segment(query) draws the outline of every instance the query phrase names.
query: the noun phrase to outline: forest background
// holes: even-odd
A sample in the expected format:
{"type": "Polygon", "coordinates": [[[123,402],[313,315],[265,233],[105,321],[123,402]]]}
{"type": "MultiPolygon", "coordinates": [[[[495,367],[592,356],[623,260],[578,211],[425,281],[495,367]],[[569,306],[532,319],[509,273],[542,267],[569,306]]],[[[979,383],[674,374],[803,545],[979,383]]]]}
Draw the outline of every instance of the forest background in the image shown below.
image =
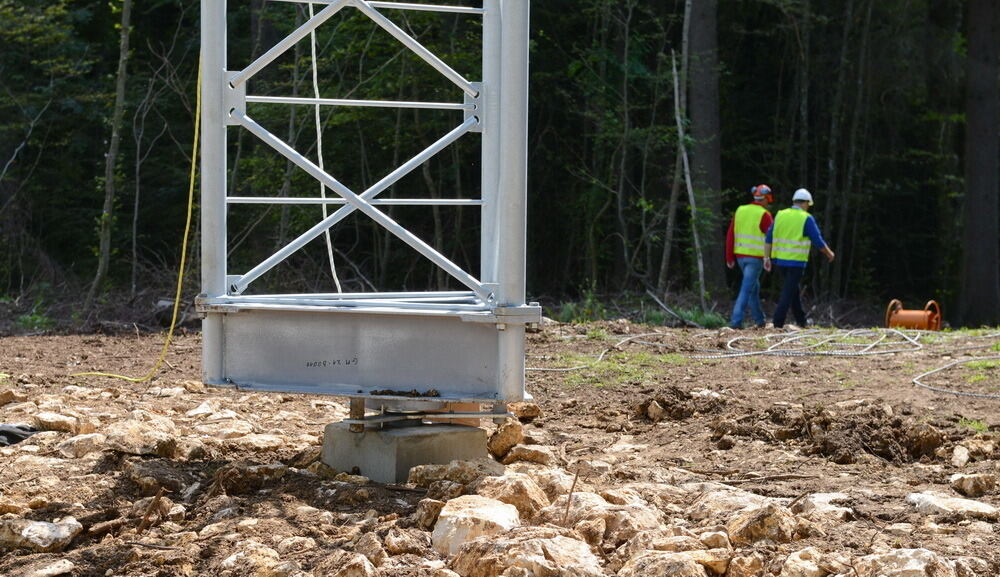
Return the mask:
{"type": "MultiPolygon", "coordinates": [[[[529,169],[528,291],[546,303],[578,300],[574,315],[601,315],[601,300],[634,302],[648,294],[727,314],[739,278],[724,265],[725,227],[754,184],[768,183],[784,208],[797,187],[810,188],[817,201],[813,212],[839,258],[830,266],[814,257],[805,284],[810,305],[829,304],[826,321],[837,321],[860,309],[876,320],[881,304],[898,297],[911,307],[938,298],[952,323],[1000,325],[1000,135],[1000,9],[990,0],[538,0],[532,3],[529,169]],[[690,195],[683,159],[689,157],[690,195]]],[[[179,262],[192,148],[199,42],[198,0],[0,0],[0,317],[0,331],[39,331],[59,326],[98,327],[103,319],[151,321],[152,302],[168,296],[179,262]]],[[[313,65],[322,97],[457,102],[458,90],[356,10],[347,9],[319,28],[315,63],[306,39],[251,81],[251,91],[260,95],[313,96],[313,65]]],[[[364,189],[461,122],[453,111],[326,108],[321,113],[326,169],[354,190],[364,189]]],[[[456,288],[448,277],[365,217],[354,215],[330,231],[339,280],[347,291],[456,288]]],[[[320,220],[319,207],[238,205],[230,208],[230,273],[245,271],[320,220]]],[[[316,181],[235,127],[229,133],[230,196],[318,196],[316,181]]],[[[262,0],[229,0],[229,68],[239,69],[308,19],[308,4],[262,0]]],[[[479,17],[385,10],[386,14],[470,80],[481,76],[479,17]]],[[[474,207],[390,207],[389,214],[469,271],[478,271],[479,218],[474,207]]],[[[479,143],[469,135],[383,194],[399,198],[474,198],[478,196],[479,143]]],[[[332,291],[325,243],[319,238],[254,285],[255,291],[332,291]]],[[[255,104],[250,113],[263,125],[316,160],[318,141],[311,107],[255,104]]],[[[198,292],[198,231],[194,229],[184,295],[189,303],[198,292]]],[[[764,298],[774,300],[778,283],[767,278],[764,298]]]]}

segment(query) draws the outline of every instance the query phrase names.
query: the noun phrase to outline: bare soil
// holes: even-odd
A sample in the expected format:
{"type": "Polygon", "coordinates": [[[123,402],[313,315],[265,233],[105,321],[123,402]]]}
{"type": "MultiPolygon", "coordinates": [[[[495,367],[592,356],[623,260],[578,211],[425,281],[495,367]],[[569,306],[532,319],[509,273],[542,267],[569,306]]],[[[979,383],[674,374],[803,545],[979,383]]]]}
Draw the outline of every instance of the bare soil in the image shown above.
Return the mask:
{"type": "MultiPolygon", "coordinates": [[[[969,555],[987,559],[994,574],[1000,574],[1000,534],[972,531],[968,520],[920,516],[904,499],[910,493],[928,490],[950,491],[948,477],[955,472],[999,474],[998,453],[976,456],[961,469],[950,462],[954,446],[970,439],[1000,437],[1000,400],[942,394],[913,386],[912,377],[962,358],[987,355],[998,340],[954,334],[918,351],[867,356],[751,356],[711,360],[692,359],[696,354],[722,350],[736,332],[664,329],[619,321],[578,325],[557,325],[528,336],[528,390],[544,413],[524,426],[531,439],[556,447],[565,464],[581,459],[609,462],[611,474],[583,481],[608,487],[633,481],[672,483],[695,479],[721,481],[763,495],[795,499],[810,493],[848,492],[856,517],[840,530],[799,543],[864,556],[877,542],[891,541],[897,547],[925,547],[951,557],[969,555]],[[912,522],[916,530],[910,535],[887,534],[887,525],[912,522]],[[652,422],[647,413],[653,400],[666,412],[662,421],[652,422]]],[[[349,543],[357,534],[409,515],[426,492],[406,487],[337,483],[295,469],[263,486],[241,475],[247,466],[279,463],[302,468],[315,460],[324,425],[344,417],[343,399],[284,394],[253,394],[231,390],[200,390],[189,384],[200,376],[200,334],[179,334],[161,373],[152,383],[138,385],[101,377],[73,377],[73,373],[98,370],[143,375],[160,352],[162,335],[80,335],[0,338],[0,389],[20,390],[38,405],[55,398],[76,409],[89,409],[105,425],[139,409],[174,419],[207,401],[236,412],[254,424],[257,432],[299,440],[292,446],[258,451],[217,443],[179,458],[136,458],[106,451],[99,460],[56,460],[55,445],[70,434],[38,443],[33,461],[0,456],[0,502],[30,503],[31,510],[18,516],[47,521],[70,514],[86,528],[65,552],[47,555],[24,550],[0,551],[0,575],[16,575],[46,559],[68,558],[76,564],[73,575],[198,575],[216,571],[219,561],[233,552],[234,541],[205,539],[173,544],[168,535],[202,530],[228,508],[261,522],[239,528],[241,536],[269,543],[272,535],[313,537],[320,547],[286,556],[317,576],[324,575],[323,551],[349,543]],[[138,534],[134,525],[96,535],[88,532],[96,525],[124,518],[134,502],[151,495],[126,472],[137,463],[161,469],[158,477],[177,476],[178,489],[198,481],[200,488],[186,498],[172,493],[166,497],[187,505],[186,515],[138,534]],[[180,396],[154,396],[185,383],[192,391],[180,396]],[[322,522],[306,506],[330,513],[322,522]]],[[[999,368],[975,370],[959,366],[926,379],[936,386],[983,394],[997,389],[999,368]]],[[[24,422],[29,418],[0,405],[0,423],[24,422]]],[[[1000,507],[1000,494],[990,494],[978,499],[1000,507]]],[[[740,332],[762,336],[775,331],[740,332]]]]}

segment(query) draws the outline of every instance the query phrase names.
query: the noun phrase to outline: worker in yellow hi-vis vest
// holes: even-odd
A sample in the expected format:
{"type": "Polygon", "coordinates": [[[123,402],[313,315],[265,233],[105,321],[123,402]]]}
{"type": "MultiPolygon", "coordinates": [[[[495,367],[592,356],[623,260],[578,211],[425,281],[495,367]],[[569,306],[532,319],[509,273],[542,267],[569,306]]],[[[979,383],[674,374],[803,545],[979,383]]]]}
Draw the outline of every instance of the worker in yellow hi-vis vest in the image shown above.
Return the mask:
{"type": "Polygon", "coordinates": [[[772,191],[765,183],[751,188],[753,202],[739,206],[730,224],[726,241],[726,264],[731,270],[738,264],[742,274],[742,284],[731,315],[730,328],[738,329],[742,327],[745,309],[749,306],[755,325],[762,328],[766,324],[760,301],[760,278],[764,253],[765,235],[774,222],[768,207],[773,201],[772,191]]]}
{"type": "Polygon", "coordinates": [[[766,271],[772,271],[772,257],[783,277],[782,293],[774,313],[773,322],[775,328],[784,327],[787,311],[791,308],[796,322],[800,327],[805,327],[807,322],[806,316],[801,302],[799,284],[804,273],[809,256],[811,246],[815,245],[820,252],[832,263],[836,255],[825,242],[814,217],[808,214],[808,210],[813,204],[812,194],[807,189],[798,189],[793,196],[793,206],[777,213],[774,224],[766,236],[763,264],[766,271]]]}

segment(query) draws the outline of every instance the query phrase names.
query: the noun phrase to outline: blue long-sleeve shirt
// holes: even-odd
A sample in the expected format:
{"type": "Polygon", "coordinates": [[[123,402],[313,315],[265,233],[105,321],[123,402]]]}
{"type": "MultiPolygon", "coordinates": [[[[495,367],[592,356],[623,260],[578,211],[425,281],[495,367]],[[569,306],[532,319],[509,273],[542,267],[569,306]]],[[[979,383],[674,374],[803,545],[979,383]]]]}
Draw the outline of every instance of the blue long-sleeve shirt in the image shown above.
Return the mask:
{"type": "MultiPolygon", "coordinates": [[[[808,237],[811,241],[814,247],[821,250],[827,246],[817,223],[812,215],[808,215],[804,225],[803,236],[808,237]]],[[[773,259],[774,263],[780,266],[797,267],[804,268],[808,262],[782,259],[773,259]]],[[[773,244],[773,236],[774,226],[773,224],[766,234],[765,242],[768,244],[773,244]]],[[[804,210],[797,206],[790,207],[797,210],[804,210]]]]}

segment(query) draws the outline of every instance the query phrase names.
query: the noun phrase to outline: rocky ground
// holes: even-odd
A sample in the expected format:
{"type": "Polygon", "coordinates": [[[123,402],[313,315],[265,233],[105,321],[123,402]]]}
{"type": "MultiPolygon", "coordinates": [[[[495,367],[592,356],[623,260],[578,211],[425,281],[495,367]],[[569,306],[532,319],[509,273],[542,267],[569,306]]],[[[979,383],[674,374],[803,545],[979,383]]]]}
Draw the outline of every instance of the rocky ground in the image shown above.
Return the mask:
{"type": "MultiPolygon", "coordinates": [[[[346,415],[343,399],[205,389],[199,382],[199,335],[182,335],[167,357],[168,366],[153,383],[137,385],[99,377],[71,377],[72,372],[103,369],[142,375],[160,350],[159,336],[42,336],[0,338],[0,423],[28,423],[43,431],[0,452],[0,576],[117,575],[527,577],[595,576],[978,577],[1000,575],[1000,466],[1000,400],[939,394],[911,385],[914,375],[971,356],[998,355],[1000,338],[981,333],[959,333],[921,340],[922,345],[869,356],[749,356],[698,360],[706,352],[722,352],[736,332],[657,329],[623,322],[550,326],[529,338],[528,381],[533,403],[515,407],[519,419],[491,429],[491,459],[414,468],[406,485],[382,485],[326,467],[318,459],[322,428],[346,415]]],[[[937,387],[992,395],[1000,389],[1000,362],[984,361],[956,366],[925,379],[937,387]]],[[[747,331],[737,345],[751,351],[767,347],[776,331],[747,331]]],[[[857,336],[858,351],[865,350],[867,336],[857,336]]]]}

